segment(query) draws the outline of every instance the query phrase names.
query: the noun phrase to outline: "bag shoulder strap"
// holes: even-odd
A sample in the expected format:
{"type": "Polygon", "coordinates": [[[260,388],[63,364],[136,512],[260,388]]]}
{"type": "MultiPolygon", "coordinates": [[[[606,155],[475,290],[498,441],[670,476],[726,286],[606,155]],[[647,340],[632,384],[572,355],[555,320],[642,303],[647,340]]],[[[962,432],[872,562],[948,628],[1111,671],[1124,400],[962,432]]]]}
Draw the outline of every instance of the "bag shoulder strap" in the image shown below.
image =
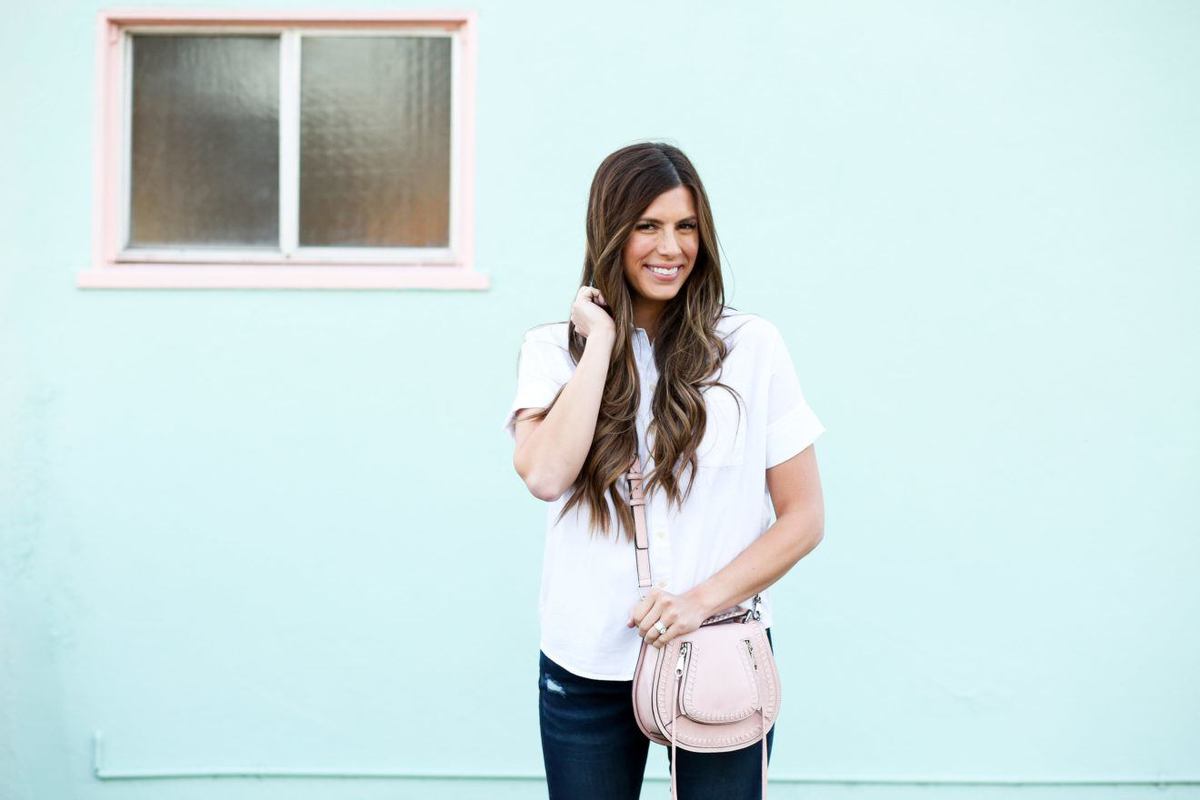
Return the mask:
{"type": "Polygon", "coordinates": [[[627,475],[630,492],[630,503],[632,507],[635,523],[635,535],[634,539],[639,591],[641,598],[645,598],[653,584],[649,556],[649,548],[645,512],[645,500],[642,490],[642,482],[643,476],[639,457],[635,453],[632,458],[627,475]]]}

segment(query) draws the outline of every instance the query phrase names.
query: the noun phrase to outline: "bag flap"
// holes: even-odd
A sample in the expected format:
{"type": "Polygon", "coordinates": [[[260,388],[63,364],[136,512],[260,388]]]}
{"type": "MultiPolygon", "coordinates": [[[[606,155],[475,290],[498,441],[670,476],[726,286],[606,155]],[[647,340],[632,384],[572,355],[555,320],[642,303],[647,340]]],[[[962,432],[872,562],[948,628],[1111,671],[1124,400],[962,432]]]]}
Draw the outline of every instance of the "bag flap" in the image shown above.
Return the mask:
{"type": "Polygon", "coordinates": [[[680,703],[683,714],[696,722],[709,723],[726,723],[740,721],[757,712],[761,704],[749,647],[745,638],[734,636],[696,637],[690,644],[681,693],[680,703]]]}

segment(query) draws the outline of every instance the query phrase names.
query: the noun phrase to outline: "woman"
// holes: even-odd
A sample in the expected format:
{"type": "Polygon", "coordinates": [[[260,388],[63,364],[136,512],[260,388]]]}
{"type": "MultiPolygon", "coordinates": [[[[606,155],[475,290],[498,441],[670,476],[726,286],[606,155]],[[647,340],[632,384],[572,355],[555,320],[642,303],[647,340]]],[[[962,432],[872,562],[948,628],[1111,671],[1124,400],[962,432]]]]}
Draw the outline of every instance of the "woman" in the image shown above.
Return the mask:
{"type": "MultiPolygon", "coordinates": [[[[540,597],[539,711],[544,761],[551,800],[638,799],[650,741],[635,724],[631,697],[633,673],[643,640],[655,647],[697,629],[706,617],[762,595],[761,620],[771,637],[772,607],[767,589],[818,544],[823,532],[823,504],[813,442],[825,429],[806,402],[778,328],[764,318],[725,307],[716,233],[706,193],[693,165],[679,149],[663,143],[640,143],[620,149],[602,161],[588,196],[585,266],[569,320],[528,330],[519,353],[517,392],[505,424],[515,439],[514,468],[535,496],[550,503],[540,597]],[[639,599],[626,474],[635,449],[642,462],[654,590],[639,599]]],[[[758,798],[761,794],[761,744],[720,754],[678,750],[677,789],[684,800],[758,798]]],[[[775,729],[766,736],[769,757],[775,729]]]]}

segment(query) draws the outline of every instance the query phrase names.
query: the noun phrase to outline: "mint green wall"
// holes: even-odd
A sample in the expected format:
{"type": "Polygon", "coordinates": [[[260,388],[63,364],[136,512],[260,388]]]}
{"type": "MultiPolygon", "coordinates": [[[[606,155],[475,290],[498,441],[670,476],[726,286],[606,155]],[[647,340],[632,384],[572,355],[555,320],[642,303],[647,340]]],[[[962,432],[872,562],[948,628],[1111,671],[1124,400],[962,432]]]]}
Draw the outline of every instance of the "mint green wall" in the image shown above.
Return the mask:
{"type": "MultiPolygon", "coordinates": [[[[770,796],[781,798],[1107,798],[1200,797],[1200,529],[1200,322],[1200,5],[1189,2],[607,3],[591,12],[552,2],[483,2],[479,7],[478,257],[491,291],[81,291],[72,283],[91,253],[94,5],[27,3],[0,36],[9,120],[0,133],[5,160],[0,235],[0,796],[6,800],[277,798],[542,798],[537,720],[537,592],[544,507],[519,484],[500,422],[512,394],[520,333],[537,322],[564,318],[578,278],[587,183],[603,155],[633,140],[664,136],[690,153],[708,184],[726,256],[731,304],[772,318],[786,334],[811,403],[829,430],[817,445],[827,498],[826,541],[778,585],[777,647],[785,689],[770,796]],[[311,777],[209,780],[185,775],[289,769],[311,777]],[[92,737],[103,731],[102,777],[94,775],[92,737]]],[[[654,746],[648,775],[665,775],[665,752],[654,746]]]]}

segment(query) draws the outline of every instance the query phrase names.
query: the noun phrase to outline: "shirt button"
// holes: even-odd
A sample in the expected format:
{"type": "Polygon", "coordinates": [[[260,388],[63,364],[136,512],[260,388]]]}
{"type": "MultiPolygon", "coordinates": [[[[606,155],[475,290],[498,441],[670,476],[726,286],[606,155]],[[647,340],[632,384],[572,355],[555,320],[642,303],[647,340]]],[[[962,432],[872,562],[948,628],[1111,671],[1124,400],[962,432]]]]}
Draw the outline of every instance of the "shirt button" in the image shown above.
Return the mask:
{"type": "Polygon", "coordinates": [[[665,541],[666,537],[666,532],[663,528],[659,528],[654,531],[654,536],[657,541],[661,542],[665,541]]]}

